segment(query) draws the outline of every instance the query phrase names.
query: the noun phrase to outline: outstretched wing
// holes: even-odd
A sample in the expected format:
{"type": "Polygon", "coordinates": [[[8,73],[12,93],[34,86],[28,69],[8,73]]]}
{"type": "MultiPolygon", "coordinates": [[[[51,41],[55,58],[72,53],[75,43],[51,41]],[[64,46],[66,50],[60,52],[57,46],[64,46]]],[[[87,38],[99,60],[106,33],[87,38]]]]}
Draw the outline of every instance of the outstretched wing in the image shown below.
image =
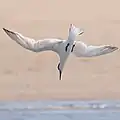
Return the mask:
{"type": "Polygon", "coordinates": [[[23,47],[34,52],[39,52],[49,50],[56,52],[58,52],[58,49],[56,49],[60,46],[58,45],[64,41],[60,39],[49,39],[37,40],[37,41],[31,38],[26,37],[21,34],[20,33],[11,31],[4,28],[3,29],[10,38],[19,44],[23,47]]]}
{"type": "Polygon", "coordinates": [[[119,48],[109,45],[103,45],[97,46],[89,45],[89,46],[84,43],[80,41],[77,41],[76,40],[75,45],[73,49],[73,54],[78,57],[91,57],[98,56],[110,53],[118,49],[119,48]]]}

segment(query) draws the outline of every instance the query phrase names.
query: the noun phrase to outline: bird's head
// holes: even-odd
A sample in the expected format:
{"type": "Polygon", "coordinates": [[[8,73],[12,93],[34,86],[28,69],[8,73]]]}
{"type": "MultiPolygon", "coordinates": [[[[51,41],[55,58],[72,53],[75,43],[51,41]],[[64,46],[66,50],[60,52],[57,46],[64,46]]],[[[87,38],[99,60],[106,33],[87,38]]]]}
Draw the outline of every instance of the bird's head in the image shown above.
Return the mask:
{"type": "Polygon", "coordinates": [[[80,35],[84,33],[84,30],[76,27],[74,26],[76,25],[70,24],[69,30],[69,34],[72,36],[76,36],[80,35]]]}

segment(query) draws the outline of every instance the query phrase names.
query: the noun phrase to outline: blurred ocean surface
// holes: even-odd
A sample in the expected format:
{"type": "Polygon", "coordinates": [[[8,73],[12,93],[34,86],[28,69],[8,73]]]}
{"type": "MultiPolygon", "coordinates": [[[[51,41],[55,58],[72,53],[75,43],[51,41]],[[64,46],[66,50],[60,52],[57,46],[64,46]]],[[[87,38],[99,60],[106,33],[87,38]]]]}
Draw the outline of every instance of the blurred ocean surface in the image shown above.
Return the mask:
{"type": "Polygon", "coordinates": [[[114,101],[110,100],[112,101],[18,101],[0,102],[0,120],[120,120],[120,101],[114,101]]]}

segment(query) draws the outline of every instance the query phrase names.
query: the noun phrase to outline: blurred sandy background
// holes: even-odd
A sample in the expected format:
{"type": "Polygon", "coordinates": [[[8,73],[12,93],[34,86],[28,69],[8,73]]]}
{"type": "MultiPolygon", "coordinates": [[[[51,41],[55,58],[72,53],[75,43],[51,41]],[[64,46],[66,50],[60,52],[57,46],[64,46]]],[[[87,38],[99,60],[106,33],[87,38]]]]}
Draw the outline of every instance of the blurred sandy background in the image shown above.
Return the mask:
{"type": "Polygon", "coordinates": [[[60,37],[67,40],[68,30],[69,24],[72,23],[79,27],[84,28],[85,32],[82,36],[77,37],[77,39],[82,39],[85,43],[94,45],[107,44],[114,45],[120,47],[120,1],[118,0],[60,0],[0,0],[0,54],[0,100],[20,100],[47,99],[120,99],[120,52],[118,51],[108,55],[99,57],[91,58],[78,58],[70,56],[65,66],[62,78],[62,82],[58,80],[58,76],[57,65],[59,60],[56,54],[52,52],[46,52],[37,54],[24,49],[20,46],[14,42],[3,32],[2,28],[4,27],[21,33],[26,36],[33,37],[31,38],[39,39],[43,37],[60,37]]]}

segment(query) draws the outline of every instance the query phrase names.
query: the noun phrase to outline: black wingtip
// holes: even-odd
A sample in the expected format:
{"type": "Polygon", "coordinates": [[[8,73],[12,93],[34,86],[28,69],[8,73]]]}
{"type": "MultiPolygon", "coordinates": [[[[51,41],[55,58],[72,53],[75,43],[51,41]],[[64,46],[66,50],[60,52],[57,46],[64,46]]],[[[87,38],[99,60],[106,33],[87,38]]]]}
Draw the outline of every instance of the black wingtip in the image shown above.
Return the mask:
{"type": "Polygon", "coordinates": [[[116,50],[120,49],[117,47],[112,47],[112,49],[116,50]]]}
{"type": "Polygon", "coordinates": [[[114,51],[120,49],[117,47],[113,46],[109,46],[107,47],[114,51]]]}
{"type": "Polygon", "coordinates": [[[2,29],[6,32],[11,32],[5,28],[2,29]]]}
{"type": "Polygon", "coordinates": [[[7,31],[5,30],[7,29],[3,28],[4,31],[7,31]]]}
{"type": "Polygon", "coordinates": [[[5,31],[8,35],[8,33],[15,34],[15,33],[5,28],[2,29],[5,31]]]}

